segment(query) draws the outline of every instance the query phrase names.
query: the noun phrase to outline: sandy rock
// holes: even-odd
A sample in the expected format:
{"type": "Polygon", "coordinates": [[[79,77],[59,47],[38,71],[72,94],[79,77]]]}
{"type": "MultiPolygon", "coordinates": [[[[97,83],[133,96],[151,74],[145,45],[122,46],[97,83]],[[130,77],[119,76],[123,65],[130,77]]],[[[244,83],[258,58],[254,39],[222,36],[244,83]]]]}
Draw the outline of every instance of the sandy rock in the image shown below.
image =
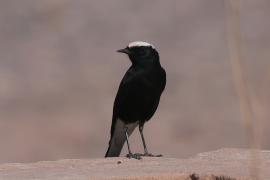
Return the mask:
{"type": "Polygon", "coordinates": [[[265,180],[270,179],[270,173],[269,169],[270,165],[270,151],[254,151],[242,149],[220,149],[222,150],[213,151],[199,154],[193,157],[186,159],[179,159],[162,157],[160,158],[144,158],[141,160],[129,159],[122,157],[116,158],[84,159],[69,159],[54,161],[45,161],[33,163],[10,163],[0,165],[0,180],[36,180],[40,179],[49,180],[73,180],[100,179],[121,180],[119,179],[134,180],[142,179],[147,180],[158,180],[160,179],[171,180],[233,180],[238,179],[243,180],[259,178],[265,180]]]}

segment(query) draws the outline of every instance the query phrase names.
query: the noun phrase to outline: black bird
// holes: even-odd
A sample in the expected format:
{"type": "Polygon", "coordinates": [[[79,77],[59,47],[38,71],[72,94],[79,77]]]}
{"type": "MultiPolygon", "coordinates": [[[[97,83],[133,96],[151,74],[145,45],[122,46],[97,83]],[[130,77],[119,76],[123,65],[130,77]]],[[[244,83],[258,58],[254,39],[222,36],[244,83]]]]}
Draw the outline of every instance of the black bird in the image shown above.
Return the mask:
{"type": "Polygon", "coordinates": [[[112,120],[111,131],[111,135],[108,148],[105,157],[116,157],[120,155],[123,146],[126,140],[129,153],[126,157],[139,159],[143,156],[154,156],[148,152],[143,134],[144,123],[152,117],[156,110],[160,101],[160,97],[166,85],[166,72],[161,66],[158,53],[154,46],[146,42],[137,41],[129,44],[125,49],[121,49],[116,52],[118,52],[127,54],[132,63],[132,64],[124,76],[120,84],[114,103],[112,120]],[[139,130],[142,140],[144,148],[144,154],[133,154],[130,149],[128,138],[137,126],[139,126],[139,130]]]}

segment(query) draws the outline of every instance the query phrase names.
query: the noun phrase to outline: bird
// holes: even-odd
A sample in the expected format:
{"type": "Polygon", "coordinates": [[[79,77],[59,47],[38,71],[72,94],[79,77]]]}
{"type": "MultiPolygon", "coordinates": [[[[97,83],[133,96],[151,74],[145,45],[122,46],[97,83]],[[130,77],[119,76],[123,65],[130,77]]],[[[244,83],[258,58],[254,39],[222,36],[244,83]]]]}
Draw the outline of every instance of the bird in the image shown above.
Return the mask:
{"type": "Polygon", "coordinates": [[[125,142],[127,142],[128,152],[127,157],[130,158],[141,159],[142,156],[163,156],[161,155],[154,155],[148,152],[143,132],[145,122],[149,121],[156,111],[160,100],[161,95],[165,88],[166,84],[166,72],[160,63],[159,54],[154,45],[143,41],[135,41],[128,44],[128,46],[123,49],[117,50],[117,52],[127,54],[131,62],[131,65],[125,74],[121,82],[114,102],[109,144],[105,157],[118,157],[120,154],[125,142]],[[138,126],[144,149],[144,154],[132,153],[129,141],[129,137],[137,126],[138,126]]]}

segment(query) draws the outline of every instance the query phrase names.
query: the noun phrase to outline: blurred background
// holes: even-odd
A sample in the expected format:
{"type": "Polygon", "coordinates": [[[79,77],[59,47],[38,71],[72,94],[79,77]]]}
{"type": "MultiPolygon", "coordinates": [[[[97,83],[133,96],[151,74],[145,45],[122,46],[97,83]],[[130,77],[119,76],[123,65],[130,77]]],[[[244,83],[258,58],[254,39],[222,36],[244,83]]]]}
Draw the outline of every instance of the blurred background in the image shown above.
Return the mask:
{"type": "MultiPolygon", "coordinates": [[[[167,157],[189,157],[197,153],[226,147],[245,148],[249,147],[246,127],[241,117],[239,100],[235,84],[229,52],[226,0],[157,0],[153,1],[133,0],[45,0],[17,0],[7,1],[1,0],[0,5],[0,163],[11,162],[30,162],[44,160],[55,160],[65,158],[99,158],[104,156],[108,145],[113,103],[119,84],[130,63],[127,57],[116,52],[117,49],[125,47],[130,41],[141,40],[153,43],[159,51],[162,65],[167,70],[167,87],[162,96],[159,108],[151,121],[146,124],[145,129],[146,140],[151,152],[163,154],[167,157]]],[[[239,12],[242,52],[242,63],[250,101],[254,117],[252,119],[257,129],[261,149],[270,149],[269,132],[270,124],[269,120],[270,94],[270,35],[270,0],[242,0],[239,12]]],[[[141,140],[138,131],[134,131],[131,140],[131,148],[135,151],[143,151],[141,140]]],[[[121,155],[127,154],[125,147],[121,155]]]]}

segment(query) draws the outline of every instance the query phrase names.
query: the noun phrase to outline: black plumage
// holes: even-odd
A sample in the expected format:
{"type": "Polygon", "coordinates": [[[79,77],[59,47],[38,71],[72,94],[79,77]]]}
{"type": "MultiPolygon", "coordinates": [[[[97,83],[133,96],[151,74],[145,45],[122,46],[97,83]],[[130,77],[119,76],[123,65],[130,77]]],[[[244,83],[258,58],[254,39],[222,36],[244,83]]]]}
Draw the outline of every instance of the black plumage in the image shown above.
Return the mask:
{"type": "Polygon", "coordinates": [[[112,157],[119,156],[126,139],[129,152],[128,157],[139,158],[143,155],[146,156],[151,156],[153,155],[148,153],[143,135],[143,129],[144,123],[152,117],[156,110],[160,101],[160,97],[166,85],[166,71],[161,67],[157,50],[149,43],[139,41],[131,43],[124,49],[118,50],[118,52],[125,53],[129,56],[132,64],[124,76],[120,84],[114,103],[111,130],[111,136],[108,149],[106,153],[105,157],[112,157]],[[144,154],[131,154],[128,137],[138,125],[141,135],[145,151],[144,154]]]}

